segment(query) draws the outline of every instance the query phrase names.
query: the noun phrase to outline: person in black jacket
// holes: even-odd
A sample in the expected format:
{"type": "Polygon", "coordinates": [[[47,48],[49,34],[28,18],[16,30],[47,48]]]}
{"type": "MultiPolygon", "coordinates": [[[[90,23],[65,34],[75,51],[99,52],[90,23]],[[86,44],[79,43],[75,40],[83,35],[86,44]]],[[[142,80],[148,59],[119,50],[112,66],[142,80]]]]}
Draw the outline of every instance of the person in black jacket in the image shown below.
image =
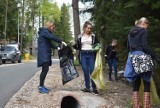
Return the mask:
{"type": "Polygon", "coordinates": [[[109,80],[112,81],[113,81],[112,76],[111,78],[112,72],[112,67],[114,67],[114,71],[115,81],[117,81],[117,59],[115,46],[117,45],[117,40],[115,39],[113,39],[111,44],[106,48],[106,52],[105,56],[107,56],[107,58],[109,69],[109,80]]]}
{"type": "Polygon", "coordinates": [[[84,92],[90,92],[90,80],[91,80],[92,84],[93,91],[91,92],[95,95],[98,95],[98,91],[97,91],[95,83],[90,79],[90,75],[91,75],[94,70],[95,58],[95,52],[92,51],[92,46],[97,43],[98,43],[98,41],[95,35],[96,34],[93,34],[91,30],[92,30],[92,25],[91,23],[87,21],[87,23],[86,21],[83,27],[83,33],[79,35],[77,39],[77,43],[74,46],[74,48],[80,51],[79,56],[80,62],[84,73],[85,85],[86,87],[83,89],[81,90],[84,92]]]}
{"type": "Polygon", "coordinates": [[[144,86],[144,108],[150,108],[150,81],[152,73],[151,71],[145,72],[140,74],[136,74],[133,68],[131,58],[133,57],[131,56],[138,55],[144,53],[151,55],[152,58],[157,60],[159,63],[160,61],[159,59],[156,59],[156,57],[152,50],[151,49],[148,45],[147,38],[148,40],[148,31],[147,29],[149,25],[149,22],[147,18],[143,17],[138,21],[138,22],[136,26],[131,30],[128,37],[129,47],[129,52],[127,61],[124,73],[124,75],[130,82],[134,82],[133,92],[134,104],[134,108],[140,108],[139,90],[141,82],[141,78],[143,80],[144,86]]]}

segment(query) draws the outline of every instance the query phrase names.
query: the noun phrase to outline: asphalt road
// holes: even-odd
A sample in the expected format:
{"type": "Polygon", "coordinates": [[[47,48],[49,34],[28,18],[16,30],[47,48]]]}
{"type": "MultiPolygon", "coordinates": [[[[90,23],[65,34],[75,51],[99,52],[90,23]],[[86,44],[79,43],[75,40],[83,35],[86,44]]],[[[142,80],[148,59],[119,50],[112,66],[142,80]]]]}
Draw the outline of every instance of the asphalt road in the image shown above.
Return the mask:
{"type": "Polygon", "coordinates": [[[10,64],[9,63],[1,65],[0,68],[0,108],[3,108],[6,103],[7,103],[10,98],[11,97],[20,89],[22,85],[32,77],[36,72],[40,70],[40,68],[37,68],[36,65],[36,61],[32,62],[24,63],[26,62],[22,63],[10,64]]]}
{"type": "MultiPolygon", "coordinates": [[[[29,80],[35,73],[41,70],[41,68],[37,68],[37,64],[36,61],[30,61],[27,63],[25,62],[21,63],[11,64],[7,63],[7,64],[0,65],[0,108],[3,108],[10,98],[23,86],[25,82],[29,80]]],[[[58,63],[58,61],[57,60],[53,60],[53,63],[58,63]]]]}

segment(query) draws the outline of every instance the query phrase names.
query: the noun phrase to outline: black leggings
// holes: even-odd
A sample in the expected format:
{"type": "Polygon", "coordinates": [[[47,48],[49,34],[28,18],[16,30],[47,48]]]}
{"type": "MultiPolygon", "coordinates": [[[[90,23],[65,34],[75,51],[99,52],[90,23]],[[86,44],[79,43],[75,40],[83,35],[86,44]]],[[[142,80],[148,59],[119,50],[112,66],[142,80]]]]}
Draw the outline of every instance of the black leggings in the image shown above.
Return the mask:
{"type": "MultiPolygon", "coordinates": [[[[139,91],[139,90],[141,83],[141,77],[137,77],[136,81],[134,82],[134,86],[133,91],[139,91]]],[[[144,92],[150,92],[150,82],[147,82],[143,80],[144,86],[144,92]]]]}
{"type": "Polygon", "coordinates": [[[49,69],[49,64],[48,63],[44,63],[42,66],[42,71],[40,75],[40,85],[38,86],[44,86],[44,81],[49,69]]]}

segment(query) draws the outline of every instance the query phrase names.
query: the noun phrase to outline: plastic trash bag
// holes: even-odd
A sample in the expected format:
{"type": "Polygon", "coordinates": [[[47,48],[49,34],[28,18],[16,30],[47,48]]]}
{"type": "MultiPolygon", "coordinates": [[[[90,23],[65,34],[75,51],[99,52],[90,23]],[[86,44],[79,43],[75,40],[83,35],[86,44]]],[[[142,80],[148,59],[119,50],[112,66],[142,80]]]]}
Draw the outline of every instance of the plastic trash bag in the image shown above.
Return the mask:
{"type": "Polygon", "coordinates": [[[66,47],[65,47],[60,50],[59,51],[60,66],[61,70],[62,78],[62,83],[63,85],[79,76],[79,75],[74,65],[73,61],[69,56],[71,55],[68,53],[64,53],[64,50],[66,52],[65,48],[68,48],[66,47]]]}
{"type": "Polygon", "coordinates": [[[97,52],[101,47],[102,46],[98,43],[96,44],[94,44],[92,48],[92,51],[97,52]]]}
{"type": "Polygon", "coordinates": [[[94,70],[91,75],[91,79],[93,80],[97,87],[97,88],[101,89],[105,89],[105,85],[103,72],[102,57],[101,55],[102,49],[100,48],[97,53],[96,55],[95,66],[94,70]]]}
{"type": "Polygon", "coordinates": [[[62,76],[62,81],[63,85],[72,80],[79,76],[79,75],[73,63],[73,60],[70,59],[65,57],[61,57],[60,60],[60,65],[62,76]]]}

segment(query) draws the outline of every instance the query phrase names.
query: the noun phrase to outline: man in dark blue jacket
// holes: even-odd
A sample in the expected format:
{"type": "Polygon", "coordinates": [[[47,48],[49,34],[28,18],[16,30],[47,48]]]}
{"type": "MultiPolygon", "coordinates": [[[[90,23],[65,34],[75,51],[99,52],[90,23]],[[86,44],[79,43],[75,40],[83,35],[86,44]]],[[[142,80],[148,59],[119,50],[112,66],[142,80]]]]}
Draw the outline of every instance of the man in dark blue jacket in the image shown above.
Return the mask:
{"type": "Polygon", "coordinates": [[[38,41],[38,57],[37,59],[38,67],[42,67],[42,71],[40,75],[40,83],[38,89],[40,93],[47,93],[49,92],[47,88],[44,85],[44,81],[49,69],[49,65],[50,66],[52,65],[51,54],[51,48],[58,49],[58,47],[53,45],[51,41],[54,41],[58,43],[61,43],[66,46],[67,44],[60,39],[58,38],[54,35],[52,33],[55,29],[55,25],[53,21],[48,21],[45,25],[45,27],[39,28],[39,33],[38,31],[39,36],[38,41]]]}

